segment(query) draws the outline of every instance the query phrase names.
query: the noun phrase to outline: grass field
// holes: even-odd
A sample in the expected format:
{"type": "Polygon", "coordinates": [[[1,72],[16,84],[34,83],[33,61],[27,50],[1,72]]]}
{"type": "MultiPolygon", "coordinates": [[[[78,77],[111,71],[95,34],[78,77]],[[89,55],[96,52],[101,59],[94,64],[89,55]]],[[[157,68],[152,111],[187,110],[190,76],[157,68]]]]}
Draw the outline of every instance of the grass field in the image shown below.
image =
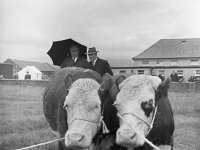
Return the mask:
{"type": "MultiPolygon", "coordinates": [[[[32,87],[10,86],[0,86],[0,146],[0,150],[8,150],[20,148],[48,141],[56,138],[52,133],[43,115],[42,102],[42,95],[45,88],[39,87],[32,87]]],[[[175,122],[176,127],[174,135],[174,150],[200,150],[200,93],[176,93],[170,92],[169,96],[172,106],[174,112],[175,122]]],[[[42,146],[30,150],[53,150],[57,148],[57,143],[53,143],[46,146],[42,146]]]]}

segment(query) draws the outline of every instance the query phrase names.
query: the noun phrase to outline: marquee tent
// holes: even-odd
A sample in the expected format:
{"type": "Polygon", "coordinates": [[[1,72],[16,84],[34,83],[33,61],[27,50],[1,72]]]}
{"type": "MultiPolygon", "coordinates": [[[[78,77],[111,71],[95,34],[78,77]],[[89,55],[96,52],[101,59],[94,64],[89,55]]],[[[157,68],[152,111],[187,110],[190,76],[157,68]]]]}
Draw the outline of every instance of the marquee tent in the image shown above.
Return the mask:
{"type": "Polygon", "coordinates": [[[42,78],[42,72],[38,70],[35,66],[26,66],[26,67],[19,71],[18,74],[18,79],[22,79],[21,80],[25,79],[25,76],[28,71],[31,76],[31,80],[41,80],[42,78]]]}

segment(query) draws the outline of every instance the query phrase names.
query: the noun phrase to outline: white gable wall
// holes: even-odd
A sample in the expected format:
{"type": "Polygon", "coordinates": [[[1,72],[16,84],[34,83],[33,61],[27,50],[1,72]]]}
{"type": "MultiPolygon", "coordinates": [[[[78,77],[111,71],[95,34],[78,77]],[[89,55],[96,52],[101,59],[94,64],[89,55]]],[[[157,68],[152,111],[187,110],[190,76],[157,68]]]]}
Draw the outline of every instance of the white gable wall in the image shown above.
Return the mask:
{"type": "Polygon", "coordinates": [[[28,71],[31,76],[31,80],[41,80],[42,78],[42,72],[39,71],[36,67],[32,66],[26,66],[26,67],[22,69],[22,70],[18,72],[18,79],[23,80],[25,79],[26,72],[28,71]]]}

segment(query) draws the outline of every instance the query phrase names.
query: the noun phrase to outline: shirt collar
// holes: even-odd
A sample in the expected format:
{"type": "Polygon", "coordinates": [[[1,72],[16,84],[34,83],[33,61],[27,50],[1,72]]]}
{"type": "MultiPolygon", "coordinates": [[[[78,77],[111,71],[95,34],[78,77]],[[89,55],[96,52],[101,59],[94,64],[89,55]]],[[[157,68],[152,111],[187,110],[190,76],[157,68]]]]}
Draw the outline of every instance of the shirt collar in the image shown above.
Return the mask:
{"type": "Polygon", "coordinates": [[[95,65],[97,60],[97,58],[92,62],[93,64],[94,65],[95,65]]]}
{"type": "Polygon", "coordinates": [[[72,59],[76,62],[78,58],[79,57],[75,57],[72,59]]]}

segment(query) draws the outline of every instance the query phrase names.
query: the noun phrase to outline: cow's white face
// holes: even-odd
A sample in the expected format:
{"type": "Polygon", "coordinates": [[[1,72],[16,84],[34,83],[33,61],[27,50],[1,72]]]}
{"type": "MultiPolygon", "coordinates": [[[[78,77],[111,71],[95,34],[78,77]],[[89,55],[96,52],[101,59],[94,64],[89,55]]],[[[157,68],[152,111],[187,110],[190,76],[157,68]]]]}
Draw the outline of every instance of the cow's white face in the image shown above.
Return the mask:
{"type": "Polygon", "coordinates": [[[65,136],[65,143],[66,147],[72,148],[75,149],[82,149],[86,148],[90,146],[93,138],[98,131],[100,127],[101,115],[101,101],[98,92],[100,85],[95,81],[91,79],[78,79],[73,83],[65,100],[64,105],[67,111],[67,115],[68,129],[65,136]]]}
{"type": "Polygon", "coordinates": [[[149,127],[145,122],[149,124],[151,124],[155,102],[155,91],[161,82],[161,80],[157,77],[153,76],[139,75],[135,75],[129,77],[121,83],[119,87],[120,91],[117,96],[115,104],[119,114],[121,114],[120,123],[120,127],[117,132],[116,138],[116,142],[121,145],[128,147],[135,147],[142,146],[145,142],[143,138],[136,133],[135,130],[141,135],[145,138],[148,132],[149,128],[149,127]]]}

